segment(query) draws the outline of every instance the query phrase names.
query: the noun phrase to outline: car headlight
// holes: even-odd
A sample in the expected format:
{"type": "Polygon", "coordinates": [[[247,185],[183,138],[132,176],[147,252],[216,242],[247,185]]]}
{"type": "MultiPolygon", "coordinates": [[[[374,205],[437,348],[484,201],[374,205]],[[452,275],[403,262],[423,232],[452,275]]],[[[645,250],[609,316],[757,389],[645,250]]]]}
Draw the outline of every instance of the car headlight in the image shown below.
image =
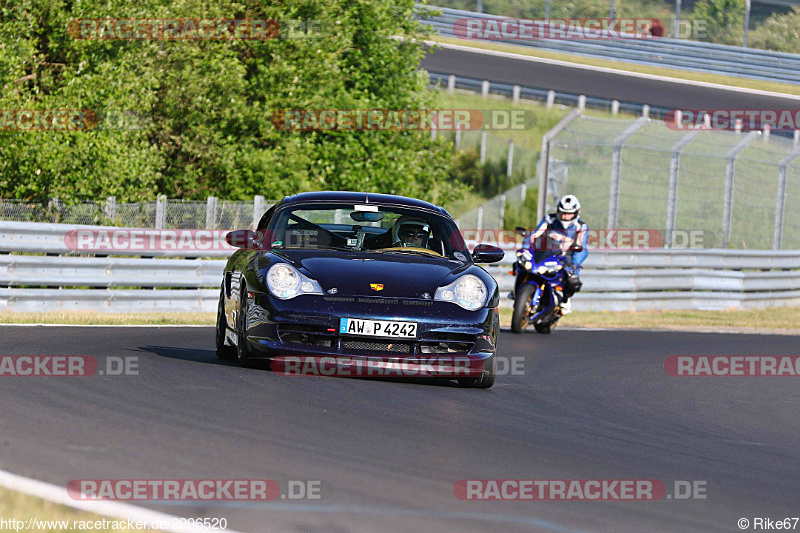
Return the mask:
{"type": "Polygon", "coordinates": [[[271,293],[276,297],[283,300],[290,299],[300,294],[322,294],[322,289],[318,282],[303,275],[296,269],[290,265],[285,263],[276,263],[267,271],[266,278],[267,285],[271,293]]]}
{"type": "Polygon", "coordinates": [[[476,310],[482,308],[486,303],[488,296],[488,292],[486,286],[481,279],[474,275],[470,274],[466,274],[447,286],[439,287],[435,293],[434,300],[444,301],[454,303],[467,310],[476,310]]]}

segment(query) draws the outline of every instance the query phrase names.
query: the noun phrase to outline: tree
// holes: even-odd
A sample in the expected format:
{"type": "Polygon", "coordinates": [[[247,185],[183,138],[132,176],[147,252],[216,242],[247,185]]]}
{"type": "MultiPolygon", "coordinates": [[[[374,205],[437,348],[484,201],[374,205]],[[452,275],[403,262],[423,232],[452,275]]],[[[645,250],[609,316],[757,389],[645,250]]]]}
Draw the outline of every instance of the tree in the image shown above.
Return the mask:
{"type": "Polygon", "coordinates": [[[797,7],[793,7],[790,13],[784,14],[773,14],[751,32],[749,38],[750,43],[753,47],[783,52],[794,53],[800,53],[800,8],[797,7]]]}
{"type": "Polygon", "coordinates": [[[695,6],[691,16],[691,20],[705,20],[708,37],[711,42],[732,45],[743,45],[745,0],[701,0],[695,6]]]}
{"type": "Polygon", "coordinates": [[[427,79],[417,71],[423,48],[416,41],[391,39],[394,35],[422,36],[414,0],[387,3],[364,0],[218,1],[211,4],[198,0],[157,1],[87,0],[79,2],[24,0],[0,0],[0,87],[0,109],[87,109],[121,111],[124,116],[143,117],[131,131],[110,130],[104,120],[89,132],[0,132],[0,196],[39,198],[58,195],[63,198],[117,196],[121,200],[152,198],[159,194],[195,199],[211,195],[229,198],[247,198],[259,193],[271,198],[306,190],[345,189],[403,194],[443,202],[462,193],[462,185],[436,186],[447,177],[453,162],[448,143],[432,141],[425,131],[289,132],[279,130],[270,122],[273,111],[283,109],[426,109],[435,105],[435,95],[426,90],[427,79]],[[276,40],[103,40],[74,38],[77,26],[69,20],[82,19],[252,19],[307,22],[312,31],[282,32],[276,40]]]}

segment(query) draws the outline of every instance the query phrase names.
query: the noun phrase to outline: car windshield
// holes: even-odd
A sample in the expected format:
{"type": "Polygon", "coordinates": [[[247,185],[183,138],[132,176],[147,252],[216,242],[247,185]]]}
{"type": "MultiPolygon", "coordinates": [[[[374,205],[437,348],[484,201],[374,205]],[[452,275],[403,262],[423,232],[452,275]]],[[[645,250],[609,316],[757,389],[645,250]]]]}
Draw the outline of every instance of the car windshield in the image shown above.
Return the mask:
{"type": "Polygon", "coordinates": [[[427,211],[404,207],[352,203],[348,204],[301,204],[285,208],[277,212],[270,223],[271,237],[270,249],[332,249],[336,250],[421,255],[431,257],[444,257],[461,261],[468,261],[469,255],[462,236],[452,219],[427,211]]]}

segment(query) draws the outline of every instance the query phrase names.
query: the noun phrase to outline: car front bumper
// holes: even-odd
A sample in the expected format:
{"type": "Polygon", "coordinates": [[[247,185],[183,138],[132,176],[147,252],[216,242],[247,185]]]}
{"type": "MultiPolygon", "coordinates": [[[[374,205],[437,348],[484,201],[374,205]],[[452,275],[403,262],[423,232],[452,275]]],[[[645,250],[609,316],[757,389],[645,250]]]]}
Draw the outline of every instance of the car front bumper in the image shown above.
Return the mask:
{"type": "Polygon", "coordinates": [[[499,320],[497,308],[483,308],[476,311],[469,311],[449,302],[415,299],[345,296],[302,295],[289,300],[280,300],[266,293],[250,293],[247,298],[246,337],[254,357],[275,358],[293,355],[325,356],[351,359],[356,355],[359,359],[412,364],[416,361],[430,361],[436,357],[482,362],[495,355],[499,320]],[[416,339],[386,338],[343,334],[339,332],[340,318],[409,321],[418,323],[416,339]]]}

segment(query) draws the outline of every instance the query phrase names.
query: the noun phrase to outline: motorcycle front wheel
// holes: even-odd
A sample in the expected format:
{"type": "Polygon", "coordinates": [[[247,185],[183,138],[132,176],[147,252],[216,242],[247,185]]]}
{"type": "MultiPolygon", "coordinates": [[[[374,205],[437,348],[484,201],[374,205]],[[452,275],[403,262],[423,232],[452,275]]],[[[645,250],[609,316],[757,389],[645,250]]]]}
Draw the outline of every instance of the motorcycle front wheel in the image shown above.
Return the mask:
{"type": "Polygon", "coordinates": [[[512,316],[511,327],[513,333],[522,333],[529,324],[532,312],[530,308],[530,304],[535,290],[534,286],[526,283],[521,286],[517,292],[514,304],[514,311],[512,316]]]}

